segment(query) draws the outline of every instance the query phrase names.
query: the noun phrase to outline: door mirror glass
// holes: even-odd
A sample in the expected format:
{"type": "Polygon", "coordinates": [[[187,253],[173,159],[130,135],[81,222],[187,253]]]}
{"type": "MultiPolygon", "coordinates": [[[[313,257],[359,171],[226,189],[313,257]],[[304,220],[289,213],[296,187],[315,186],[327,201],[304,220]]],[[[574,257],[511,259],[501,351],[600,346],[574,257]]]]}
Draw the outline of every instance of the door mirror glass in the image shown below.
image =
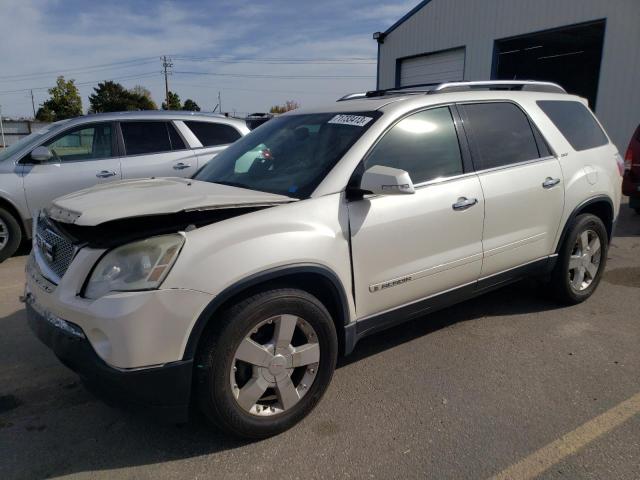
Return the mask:
{"type": "Polygon", "coordinates": [[[34,162],[41,163],[49,161],[53,156],[52,152],[46,146],[40,146],[31,151],[30,157],[34,162]]]}
{"type": "Polygon", "coordinates": [[[387,195],[412,194],[415,192],[413,183],[408,172],[404,170],[394,168],[380,165],[374,165],[365,171],[360,182],[360,190],[374,194],[387,195]]]}

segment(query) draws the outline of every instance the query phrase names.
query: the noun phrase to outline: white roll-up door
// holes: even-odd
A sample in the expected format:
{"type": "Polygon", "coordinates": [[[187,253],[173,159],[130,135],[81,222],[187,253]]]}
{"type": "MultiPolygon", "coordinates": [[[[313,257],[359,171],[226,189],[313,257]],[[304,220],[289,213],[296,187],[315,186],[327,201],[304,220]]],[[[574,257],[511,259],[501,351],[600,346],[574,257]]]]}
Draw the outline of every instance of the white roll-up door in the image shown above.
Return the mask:
{"type": "Polygon", "coordinates": [[[415,85],[419,85],[452,81],[459,81],[464,79],[465,48],[452,50],[419,56],[401,60],[400,67],[400,87],[415,85]]]}

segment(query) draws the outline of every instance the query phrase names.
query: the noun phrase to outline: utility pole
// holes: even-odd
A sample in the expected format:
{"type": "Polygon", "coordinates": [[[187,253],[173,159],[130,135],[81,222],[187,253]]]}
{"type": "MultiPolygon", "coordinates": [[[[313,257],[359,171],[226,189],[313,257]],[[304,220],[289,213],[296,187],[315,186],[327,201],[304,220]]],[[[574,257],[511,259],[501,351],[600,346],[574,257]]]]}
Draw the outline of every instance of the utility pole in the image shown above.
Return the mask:
{"type": "Polygon", "coordinates": [[[171,73],[169,69],[174,66],[172,62],[171,64],[171,59],[166,56],[161,57],[162,61],[163,72],[165,81],[165,100],[168,111],[169,109],[169,94],[168,79],[168,75],[171,73]]]}
{"type": "Polygon", "coordinates": [[[221,98],[221,94],[219,90],[218,95],[218,105],[220,113],[222,113],[222,107],[221,98]]]}
{"type": "Polygon", "coordinates": [[[32,107],[33,111],[34,120],[35,120],[36,114],[34,99],[33,90],[31,89],[30,91],[32,107]]]}

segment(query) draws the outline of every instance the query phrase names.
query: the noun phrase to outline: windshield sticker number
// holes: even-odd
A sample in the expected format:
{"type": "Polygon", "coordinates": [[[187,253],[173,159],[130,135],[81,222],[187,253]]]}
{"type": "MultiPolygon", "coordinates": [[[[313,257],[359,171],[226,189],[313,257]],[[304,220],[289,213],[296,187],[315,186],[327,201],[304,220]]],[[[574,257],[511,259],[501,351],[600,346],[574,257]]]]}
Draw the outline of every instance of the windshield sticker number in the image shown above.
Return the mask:
{"type": "Polygon", "coordinates": [[[355,115],[338,114],[328,121],[329,124],[334,124],[355,126],[362,127],[369,123],[373,119],[370,117],[355,115]]]}

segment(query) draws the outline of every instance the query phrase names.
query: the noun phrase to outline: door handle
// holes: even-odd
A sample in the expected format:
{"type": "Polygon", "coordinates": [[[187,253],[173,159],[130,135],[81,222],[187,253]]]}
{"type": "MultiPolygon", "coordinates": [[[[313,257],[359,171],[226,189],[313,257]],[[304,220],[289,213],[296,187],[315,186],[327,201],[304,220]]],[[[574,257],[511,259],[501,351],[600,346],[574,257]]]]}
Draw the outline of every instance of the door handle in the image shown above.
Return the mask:
{"type": "Polygon", "coordinates": [[[560,183],[560,179],[558,178],[547,177],[543,183],[542,182],[542,187],[546,189],[549,189],[555,186],[560,183]]]}
{"type": "Polygon", "coordinates": [[[174,169],[179,170],[180,170],[192,167],[191,166],[191,164],[183,163],[184,162],[179,162],[173,166],[174,169]]]}
{"type": "Polygon", "coordinates": [[[459,197],[461,198],[458,198],[457,202],[452,205],[453,210],[458,211],[466,210],[467,209],[477,204],[478,200],[475,198],[459,197]]]}
{"type": "Polygon", "coordinates": [[[114,171],[103,170],[103,171],[98,172],[96,175],[96,177],[101,178],[106,178],[114,176],[116,176],[116,172],[114,171]]]}

